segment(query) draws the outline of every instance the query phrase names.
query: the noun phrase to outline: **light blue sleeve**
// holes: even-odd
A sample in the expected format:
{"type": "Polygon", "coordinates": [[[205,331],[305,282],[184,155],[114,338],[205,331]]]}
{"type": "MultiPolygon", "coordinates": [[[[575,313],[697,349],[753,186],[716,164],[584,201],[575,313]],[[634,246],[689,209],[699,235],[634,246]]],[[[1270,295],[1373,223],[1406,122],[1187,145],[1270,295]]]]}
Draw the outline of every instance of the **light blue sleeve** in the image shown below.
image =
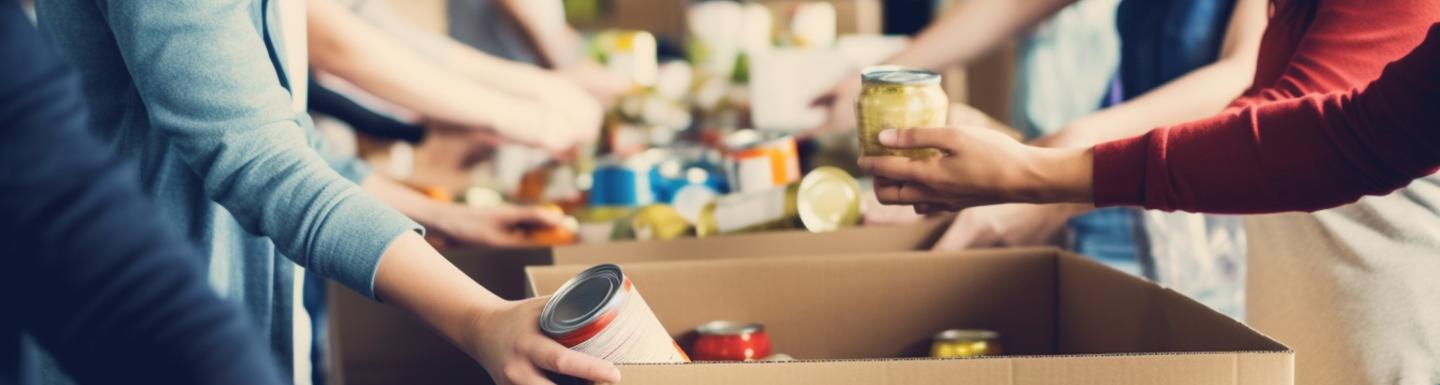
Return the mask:
{"type": "Polygon", "coordinates": [[[372,169],[355,155],[339,150],[327,140],[314,126],[313,120],[308,115],[301,118],[301,125],[307,137],[308,142],[311,148],[315,149],[330,166],[348,180],[354,183],[361,183],[363,179],[371,174],[372,169]]]}
{"type": "Polygon", "coordinates": [[[285,255],[312,271],[334,279],[373,299],[374,279],[379,260],[393,238],[406,231],[419,231],[418,225],[366,193],[332,169],[311,144],[303,123],[307,117],[290,109],[290,97],[271,61],[258,22],[259,2],[236,0],[149,1],[101,0],[100,5],[147,110],[153,128],[163,132],[172,147],[203,180],[205,193],[232,213],[247,230],[271,238],[285,255]]]}

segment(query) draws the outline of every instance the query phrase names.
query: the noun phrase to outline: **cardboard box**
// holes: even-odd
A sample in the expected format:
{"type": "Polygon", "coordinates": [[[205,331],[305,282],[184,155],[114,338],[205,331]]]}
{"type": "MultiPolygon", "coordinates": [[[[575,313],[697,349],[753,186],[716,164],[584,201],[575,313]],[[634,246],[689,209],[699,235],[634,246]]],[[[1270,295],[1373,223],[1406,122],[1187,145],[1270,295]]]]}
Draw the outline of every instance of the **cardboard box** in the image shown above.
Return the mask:
{"type": "MultiPolygon", "coordinates": [[[[449,260],[479,283],[508,300],[525,297],[524,267],[571,264],[589,266],[601,263],[627,263],[651,261],[672,261],[844,254],[855,252],[889,252],[927,249],[941,234],[949,220],[941,219],[910,226],[853,228],[820,234],[797,231],[748,234],[657,242],[622,242],[549,248],[497,250],[493,249],[455,249],[444,253],[449,260]]],[[[409,315],[362,297],[333,283],[329,288],[330,318],[331,373],[334,384],[446,384],[461,381],[489,381],[484,371],[467,356],[409,315]]]]}
{"type": "MultiPolygon", "coordinates": [[[[1036,248],[944,253],[893,252],[864,255],[623,264],[624,270],[671,333],[686,347],[692,327],[710,320],[723,319],[764,323],[776,350],[804,360],[791,362],[622,365],[625,385],[674,384],[888,384],[893,385],[951,383],[1026,385],[1055,384],[1224,384],[1267,385],[1293,384],[1293,353],[1285,346],[1182,295],[1066,252],[1036,248]],[[981,328],[999,331],[1008,356],[974,359],[897,358],[924,357],[931,335],[948,328],[981,328]]],[[[534,291],[548,294],[587,266],[527,267],[534,291]]]]}

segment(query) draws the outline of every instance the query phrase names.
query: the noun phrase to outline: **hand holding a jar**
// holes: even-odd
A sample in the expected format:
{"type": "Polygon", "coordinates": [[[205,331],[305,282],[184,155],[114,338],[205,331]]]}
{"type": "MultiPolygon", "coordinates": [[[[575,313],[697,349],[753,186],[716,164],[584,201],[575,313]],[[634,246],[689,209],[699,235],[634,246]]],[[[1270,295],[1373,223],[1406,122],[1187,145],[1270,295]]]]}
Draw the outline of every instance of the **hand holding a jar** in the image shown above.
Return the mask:
{"type": "Polygon", "coordinates": [[[969,126],[891,129],[880,132],[877,138],[882,146],[897,149],[937,149],[939,154],[931,157],[865,156],[859,159],[860,168],[875,176],[875,191],[880,203],[892,205],[914,205],[918,212],[955,211],[970,207],[1006,203],[1032,203],[1089,202],[1092,192],[1093,154],[1089,148],[1074,148],[1062,149],[1027,146],[993,129],[969,126]]]}

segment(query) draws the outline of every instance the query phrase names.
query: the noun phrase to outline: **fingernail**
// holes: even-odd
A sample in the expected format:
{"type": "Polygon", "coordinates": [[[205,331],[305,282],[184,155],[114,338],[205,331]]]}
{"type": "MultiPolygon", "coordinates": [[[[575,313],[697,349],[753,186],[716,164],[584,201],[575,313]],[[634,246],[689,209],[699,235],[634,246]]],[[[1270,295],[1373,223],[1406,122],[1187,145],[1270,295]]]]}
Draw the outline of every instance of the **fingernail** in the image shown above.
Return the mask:
{"type": "Polygon", "coordinates": [[[892,145],[896,141],[898,133],[896,129],[887,129],[882,131],[878,135],[878,139],[882,144],[887,145],[892,145]]]}
{"type": "Polygon", "coordinates": [[[617,382],[621,380],[621,371],[617,368],[613,367],[611,368],[610,369],[610,378],[617,382]]]}

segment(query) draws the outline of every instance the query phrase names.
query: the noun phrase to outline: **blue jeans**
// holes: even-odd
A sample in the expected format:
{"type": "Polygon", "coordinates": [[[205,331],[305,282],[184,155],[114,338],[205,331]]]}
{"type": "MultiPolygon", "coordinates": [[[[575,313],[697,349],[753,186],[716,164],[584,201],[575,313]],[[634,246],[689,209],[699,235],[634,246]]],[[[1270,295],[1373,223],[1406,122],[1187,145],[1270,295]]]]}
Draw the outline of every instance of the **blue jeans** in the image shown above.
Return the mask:
{"type": "Polygon", "coordinates": [[[1074,252],[1088,256],[1115,269],[1137,276],[1144,276],[1137,241],[1138,231],[1138,219],[1135,214],[1135,208],[1101,208],[1090,213],[1072,218],[1067,222],[1066,227],[1071,233],[1069,247],[1074,252]]]}

